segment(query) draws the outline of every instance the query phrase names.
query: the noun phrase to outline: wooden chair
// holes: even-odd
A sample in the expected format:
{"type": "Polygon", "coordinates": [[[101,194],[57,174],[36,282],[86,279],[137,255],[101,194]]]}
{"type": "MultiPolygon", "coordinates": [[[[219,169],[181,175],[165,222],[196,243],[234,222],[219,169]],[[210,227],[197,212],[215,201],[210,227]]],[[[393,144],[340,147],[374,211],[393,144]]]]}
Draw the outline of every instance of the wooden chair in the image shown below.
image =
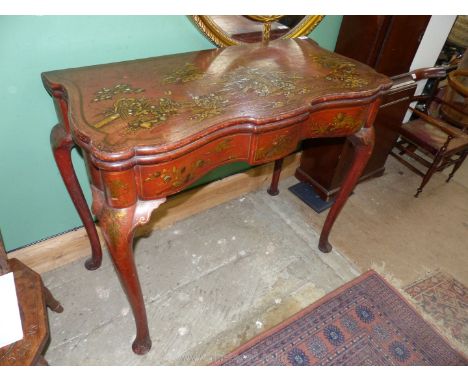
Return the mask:
{"type": "Polygon", "coordinates": [[[466,101],[468,96],[468,89],[463,84],[462,80],[467,78],[468,72],[456,70],[452,67],[437,67],[415,70],[412,74],[415,80],[434,79],[432,90],[427,94],[412,97],[411,101],[418,101],[417,106],[408,108],[413,112],[412,120],[401,125],[399,129],[400,136],[390,154],[411,170],[424,178],[414,197],[418,196],[435,172],[441,171],[450,166],[454,166],[446,182],[449,182],[468,155],[468,134],[466,101]],[[413,165],[415,161],[428,169],[423,171],[413,165]],[[447,77],[446,86],[439,86],[442,80],[447,77]],[[410,157],[414,161],[407,161],[410,157]]]}
{"type": "Polygon", "coordinates": [[[2,237],[0,231],[0,276],[11,271],[14,275],[16,289],[23,331],[23,339],[12,344],[0,348],[0,366],[49,365],[42,354],[49,337],[49,332],[47,312],[47,307],[54,311],[59,313],[63,311],[63,308],[59,302],[55,300],[50,291],[44,286],[40,275],[32,270],[20,261],[16,259],[7,259],[6,253],[3,243],[2,237]]]}

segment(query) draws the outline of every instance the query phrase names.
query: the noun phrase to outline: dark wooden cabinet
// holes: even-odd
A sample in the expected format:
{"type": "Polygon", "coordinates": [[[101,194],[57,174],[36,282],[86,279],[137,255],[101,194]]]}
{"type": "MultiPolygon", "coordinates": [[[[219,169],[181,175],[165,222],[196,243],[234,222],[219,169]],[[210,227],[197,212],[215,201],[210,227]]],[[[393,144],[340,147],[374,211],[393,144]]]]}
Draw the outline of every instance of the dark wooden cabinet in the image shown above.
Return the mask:
{"type": "MultiPolygon", "coordinates": [[[[344,16],[340,30],[335,51],[374,67],[377,71],[392,77],[394,84],[392,88],[385,93],[380,109],[374,124],[376,133],[376,138],[374,151],[359,181],[383,174],[385,162],[398,136],[397,130],[403,119],[409,104],[409,97],[415,93],[416,85],[408,72],[426,27],[431,16],[344,16]]],[[[304,142],[300,167],[296,170],[296,178],[311,185],[323,200],[328,200],[333,197],[340,188],[349,165],[352,161],[352,146],[343,138],[332,138],[304,142]]]]}
{"type": "Polygon", "coordinates": [[[394,16],[377,16],[367,15],[365,16],[344,16],[335,48],[336,52],[364,63],[372,67],[379,72],[390,76],[394,76],[408,72],[414,57],[431,16],[419,15],[406,16],[402,15],[394,16]]]}

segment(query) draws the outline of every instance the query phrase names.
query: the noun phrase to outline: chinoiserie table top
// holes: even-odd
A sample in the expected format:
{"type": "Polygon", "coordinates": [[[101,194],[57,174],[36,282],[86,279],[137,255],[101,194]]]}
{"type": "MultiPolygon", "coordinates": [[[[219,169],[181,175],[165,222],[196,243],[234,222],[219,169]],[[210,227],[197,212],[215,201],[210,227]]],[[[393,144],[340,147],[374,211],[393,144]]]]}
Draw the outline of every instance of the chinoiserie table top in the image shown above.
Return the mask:
{"type": "Polygon", "coordinates": [[[321,48],[310,39],[286,39],[272,41],[267,44],[259,43],[78,68],[52,71],[43,74],[43,80],[49,91],[62,91],[68,103],[68,116],[73,134],[79,141],[100,151],[116,156],[163,153],[220,130],[238,126],[254,129],[271,122],[289,118],[313,110],[314,106],[328,101],[354,99],[372,96],[392,86],[389,79],[365,65],[321,48]]]}

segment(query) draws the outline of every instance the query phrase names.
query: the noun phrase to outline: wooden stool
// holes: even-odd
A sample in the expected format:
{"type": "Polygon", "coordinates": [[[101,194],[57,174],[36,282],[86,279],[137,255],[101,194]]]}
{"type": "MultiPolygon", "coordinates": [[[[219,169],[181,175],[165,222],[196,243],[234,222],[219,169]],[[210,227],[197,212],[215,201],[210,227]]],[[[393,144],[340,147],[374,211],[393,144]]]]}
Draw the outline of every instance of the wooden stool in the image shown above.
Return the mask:
{"type": "Polygon", "coordinates": [[[62,312],[63,308],[59,302],[54,299],[50,291],[44,286],[40,275],[16,259],[6,260],[6,255],[0,233],[0,270],[0,274],[10,271],[14,272],[14,277],[23,331],[24,335],[22,340],[0,348],[0,366],[48,365],[42,353],[49,338],[49,329],[47,311],[47,307],[58,313],[62,312]]]}

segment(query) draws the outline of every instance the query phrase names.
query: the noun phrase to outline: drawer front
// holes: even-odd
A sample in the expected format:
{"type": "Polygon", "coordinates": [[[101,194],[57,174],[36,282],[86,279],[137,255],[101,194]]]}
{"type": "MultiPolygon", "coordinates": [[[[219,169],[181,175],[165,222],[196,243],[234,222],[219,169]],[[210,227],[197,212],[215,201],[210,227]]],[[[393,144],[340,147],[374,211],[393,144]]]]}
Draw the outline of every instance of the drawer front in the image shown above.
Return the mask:
{"type": "Polygon", "coordinates": [[[282,158],[293,152],[298,147],[298,133],[300,129],[300,126],[296,125],[295,126],[255,136],[254,149],[252,152],[251,163],[256,164],[269,162],[278,159],[282,158]]]}
{"type": "Polygon", "coordinates": [[[149,199],[173,194],[185,188],[211,170],[221,165],[232,162],[248,160],[248,152],[251,138],[249,134],[239,134],[231,137],[220,138],[174,160],[160,164],[152,165],[143,165],[139,166],[139,194],[142,199],[149,199]]]}
{"type": "Polygon", "coordinates": [[[308,122],[303,130],[301,139],[320,137],[333,137],[350,135],[359,130],[365,123],[368,112],[368,106],[359,106],[340,109],[334,109],[318,111],[312,114],[308,122]]]}

